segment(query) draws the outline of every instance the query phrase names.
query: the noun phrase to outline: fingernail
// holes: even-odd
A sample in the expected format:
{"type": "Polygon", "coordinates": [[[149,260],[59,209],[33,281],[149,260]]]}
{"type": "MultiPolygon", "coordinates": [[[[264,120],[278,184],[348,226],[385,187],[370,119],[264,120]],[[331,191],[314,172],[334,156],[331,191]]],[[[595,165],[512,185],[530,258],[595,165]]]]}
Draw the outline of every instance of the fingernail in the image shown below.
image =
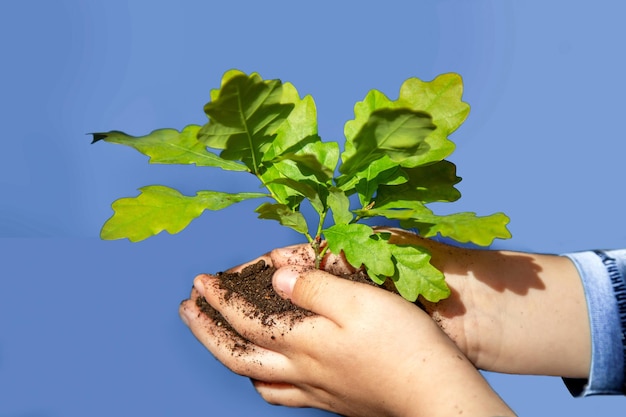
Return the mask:
{"type": "Polygon", "coordinates": [[[273,278],[273,282],[275,290],[282,296],[286,298],[291,298],[294,286],[301,272],[301,268],[294,266],[279,268],[274,274],[273,278]]]}

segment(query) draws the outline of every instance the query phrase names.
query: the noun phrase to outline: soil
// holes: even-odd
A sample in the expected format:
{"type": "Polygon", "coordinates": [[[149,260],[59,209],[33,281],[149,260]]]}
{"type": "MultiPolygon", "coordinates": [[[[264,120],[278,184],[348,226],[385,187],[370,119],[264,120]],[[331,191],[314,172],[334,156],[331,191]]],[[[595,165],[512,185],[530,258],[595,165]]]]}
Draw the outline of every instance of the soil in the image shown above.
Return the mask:
{"type": "MultiPolygon", "coordinates": [[[[305,318],[314,314],[293,304],[290,300],[283,299],[274,290],[272,284],[272,278],[275,268],[267,265],[261,260],[256,263],[248,266],[239,273],[227,272],[220,272],[214,275],[219,278],[220,286],[225,291],[224,296],[226,302],[234,297],[245,300],[250,307],[243,313],[252,318],[258,318],[264,327],[272,327],[277,319],[289,318],[291,325],[305,318]]],[[[212,307],[203,297],[196,298],[196,304],[204,314],[208,315],[217,325],[233,333],[233,353],[244,350],[249,349],[249,342],[235,331],[219,312],[212,307]]],[[[344,278],[375,285],[363,270],[357,270],[354,274],[341,276],[344,278]]]]}

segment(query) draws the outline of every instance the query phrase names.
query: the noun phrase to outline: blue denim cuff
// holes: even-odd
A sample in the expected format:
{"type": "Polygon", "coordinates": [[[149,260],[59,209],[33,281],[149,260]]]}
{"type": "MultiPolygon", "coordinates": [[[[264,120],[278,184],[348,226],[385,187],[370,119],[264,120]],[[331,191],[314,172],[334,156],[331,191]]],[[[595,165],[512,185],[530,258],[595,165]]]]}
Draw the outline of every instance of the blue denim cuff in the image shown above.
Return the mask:
{"type": "Polygon", "coordinates": [[[609,395],[624,395],[626,352],[625,338],[626,324],[626,277],[626,250],[615,250],[613,251],[590,251],[565,254],[577,267],[584,289],[587,304],[591,330],[592,355],[589,379],[563,379],[573,396],[609,395]],[[622,288],[625,292],[621,293],[622,288]]]}

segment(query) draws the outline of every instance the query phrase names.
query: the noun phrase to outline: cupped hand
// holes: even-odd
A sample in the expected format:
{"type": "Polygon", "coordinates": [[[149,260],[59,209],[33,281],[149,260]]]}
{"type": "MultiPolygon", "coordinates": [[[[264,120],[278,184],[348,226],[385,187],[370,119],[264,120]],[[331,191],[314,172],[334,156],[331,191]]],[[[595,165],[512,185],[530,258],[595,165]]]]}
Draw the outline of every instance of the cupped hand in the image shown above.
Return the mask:
{"type": "MultiPolygon", "coordinates": [[[[226,302],[215,277],[201,274],[194,281],[195,293],[180,306],[181,315],[196,337],[223,363],[234,372],[251,378],[262,397],[270,403],[296,407],[316,407],[349,416],[444,416],[455,415],[462,411],[466,415],[512,415],[511,411],[492,390],[474,367],[428,315],[413,304],[392,293],[369,285],[352,282],[323,271],[309,269],[300,265],[307,260],[294,262],[295,256],[282,256],[275,252],[263,258],[278,267],[273,283],[277,292],[297,305],[316,314],[294,324],[287,318],[274,320],[274,325],[268,328],[257,318],[241,313],[249,307],[235,297],[226,302]],[[200,312],[194,301],[193,296],[203,296],[248,342],[244,350],[242,340],[233,339],[232,334],[200,312]]],[[[340,258],[329,259],[336,273],[347,267],[340,258]]],[[[281,249],[282,255],[291,250],[301,251],[300,260],[306,251],[303,247],[281,249]]]]}

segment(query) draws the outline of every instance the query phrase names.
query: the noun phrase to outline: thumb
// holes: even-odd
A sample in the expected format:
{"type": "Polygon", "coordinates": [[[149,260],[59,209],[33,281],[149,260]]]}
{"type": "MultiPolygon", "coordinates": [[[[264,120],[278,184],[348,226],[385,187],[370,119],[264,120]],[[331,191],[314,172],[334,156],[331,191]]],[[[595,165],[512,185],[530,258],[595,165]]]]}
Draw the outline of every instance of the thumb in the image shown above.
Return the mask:
{"type": "Polygon", "coordinates": [[[293,290],[297,281],[302,273],[306,270],[306,267],[299,265],[289,265],[287,266],[282,266],[278,267],[273,276],[272,282],[275,291],[283,298],[291,300],[292,298],[293,290]]]}
{"type": "Polygon", "coordinates": [[[378,289],[368,285],[347,280],[317,269],[305,268],[293,265],[280,268],[273,274],[273,284],[276,291],[284,298],[290,299],[295,305],[323,316],[333,319],[339,319],[341,312],[357,307],[352,305],[368,298],[362,296],[365,292],[378,289]]]}

